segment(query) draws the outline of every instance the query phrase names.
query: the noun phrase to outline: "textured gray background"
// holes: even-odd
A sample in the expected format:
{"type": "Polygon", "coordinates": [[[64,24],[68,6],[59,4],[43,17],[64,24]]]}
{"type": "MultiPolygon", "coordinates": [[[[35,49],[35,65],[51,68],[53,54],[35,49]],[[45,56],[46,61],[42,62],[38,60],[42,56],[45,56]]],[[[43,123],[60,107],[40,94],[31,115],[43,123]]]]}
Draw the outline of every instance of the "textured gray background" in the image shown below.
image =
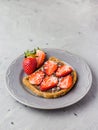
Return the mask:
{"type": "Polygon", "coordinates": [[[21,129],[28,130],[98,130],[98,0],[0,0],[0,130],[23,130],[21,129]],[[64,109],[49,111],[32,109],[22,105],[13,99],[9,94],[6,88],[5,78],[5,74],[8,67],[13,60],[27,49],[31,49],[38,46],[43,47],[58,48],[67,50],[84,58],[90,66],[92,71],[93,77],[93,84],[91,89],[87,95],[81,101],[74,105],[64,109]]]}

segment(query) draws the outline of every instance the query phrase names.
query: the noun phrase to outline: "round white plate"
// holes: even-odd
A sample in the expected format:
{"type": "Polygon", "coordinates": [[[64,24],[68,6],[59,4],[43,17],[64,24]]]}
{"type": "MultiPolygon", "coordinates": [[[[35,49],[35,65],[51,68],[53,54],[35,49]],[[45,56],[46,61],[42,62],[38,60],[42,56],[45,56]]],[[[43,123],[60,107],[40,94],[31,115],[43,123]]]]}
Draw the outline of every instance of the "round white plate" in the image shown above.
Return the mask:
{"type": "Polygon", "coordinates": [[[56,109],[66,107],[71,105],[77,102],[83,98],[86,95],[90,88],[92,83],[92,75],[89,67],[84,61],[84,60],[77,56],[66,51],[57,49],[46,48],[42,49],[46,52],[48,57],[53,56],[54,56],[66,62],[72,66],[77,72],[78,76],[78,79],[76,84],[71,91],[67,94],[61,97],[54,99],[47,99],[36,96],[32,94],[28,91],[27,91],[22,83],[22,79],[25,75],[23,71],[22,66],[23,55],[20,56],[12,62],[12,63],[9,67],[6,74],[6,79],[7,87],[10,93],[15,99],[21,103],[34,108],[45,109],[56,109]]]}

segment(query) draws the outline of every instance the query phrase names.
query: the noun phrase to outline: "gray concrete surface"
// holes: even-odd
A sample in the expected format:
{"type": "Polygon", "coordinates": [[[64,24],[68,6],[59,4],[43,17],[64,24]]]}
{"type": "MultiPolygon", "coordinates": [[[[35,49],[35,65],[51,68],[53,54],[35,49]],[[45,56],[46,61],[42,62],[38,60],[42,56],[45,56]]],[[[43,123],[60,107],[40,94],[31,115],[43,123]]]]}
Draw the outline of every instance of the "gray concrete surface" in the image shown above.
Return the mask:
{"type": "Polygon", "coordinates": [[[98,0],[0,0],[0,130],[98,130],[98,0]],[[92,71],[93,77],[93,83],[91,88],[88,94],[79,102],[69,107],[63,109],[50,111],[32,109],[23,105],[19,103],[11,97],[6,88],[5,76],[7,68],[14,59],[28,49],[32,49],[35,47],[39,47],[43,48],[46,47],[53,48],[57,48],[67,50],[84,58],[89,65],[92,71]]]}

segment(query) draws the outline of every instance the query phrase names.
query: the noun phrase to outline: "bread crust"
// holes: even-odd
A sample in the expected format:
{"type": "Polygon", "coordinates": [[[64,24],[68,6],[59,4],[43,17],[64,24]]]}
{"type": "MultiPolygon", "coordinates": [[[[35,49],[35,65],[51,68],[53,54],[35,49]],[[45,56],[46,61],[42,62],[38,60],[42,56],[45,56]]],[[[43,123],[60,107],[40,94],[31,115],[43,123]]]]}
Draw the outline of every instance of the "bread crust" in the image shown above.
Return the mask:
{"type": "MultiPolygon", "coordinates": [[[[38,96],[46,98],[56,98],[64,95],[72,89],[75,84],[77,80],[77,74],[75,70],[73,70],[71,74],[73,78],[73,83],[71,87],[67,89],[66,87],[66,89],[62,89],[58,91],[52,92],[44,91],[40,91],[42,90],[37,89],[36,85],[34,85],[30,84],[29,79],[29,77],[28,76],[24,77],[22,81],[25,86],[30,90],[32,91],[30,92],[32,92],[38,96]]],[[[59,62],[62,64],[64,64],[64,62],[59,60],[60,59],[58,59],[54,57],[51,57],[48,59],[54,61],[58,63],[59,62]]]]}

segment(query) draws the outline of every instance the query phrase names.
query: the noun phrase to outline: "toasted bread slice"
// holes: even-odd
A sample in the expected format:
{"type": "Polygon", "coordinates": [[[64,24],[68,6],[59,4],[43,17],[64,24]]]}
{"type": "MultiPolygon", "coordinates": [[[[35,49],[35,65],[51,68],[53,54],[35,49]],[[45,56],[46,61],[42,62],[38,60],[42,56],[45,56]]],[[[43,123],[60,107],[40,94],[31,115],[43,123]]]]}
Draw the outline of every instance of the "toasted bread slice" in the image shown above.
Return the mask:
{"type": "MultiPolygon", "coordinates": [[[[38,88],[36,85],[32,85],[29,81],[29,76],[24,77],[22,81],[25,86],[26,87],[32,92],[38,96],[46,98],[56,98],[64,95],[72,89],[72,88],[75,84],[77,80],[77,74],[75,70],[73,68],[73,71],[71,73],[73,80],[73,82],[70,88],[61,89],[58,91],[42,91],[39,89],[38,88]]],[[[54,57],[51,57],[48,59],[58,63],[62,64],[66,64],[64,62],[54,57]]],[[[41,69],[40,67],[39,69],[41,69]]],[[[38,71],[37,69],[36,71],[38,71]]]]}

